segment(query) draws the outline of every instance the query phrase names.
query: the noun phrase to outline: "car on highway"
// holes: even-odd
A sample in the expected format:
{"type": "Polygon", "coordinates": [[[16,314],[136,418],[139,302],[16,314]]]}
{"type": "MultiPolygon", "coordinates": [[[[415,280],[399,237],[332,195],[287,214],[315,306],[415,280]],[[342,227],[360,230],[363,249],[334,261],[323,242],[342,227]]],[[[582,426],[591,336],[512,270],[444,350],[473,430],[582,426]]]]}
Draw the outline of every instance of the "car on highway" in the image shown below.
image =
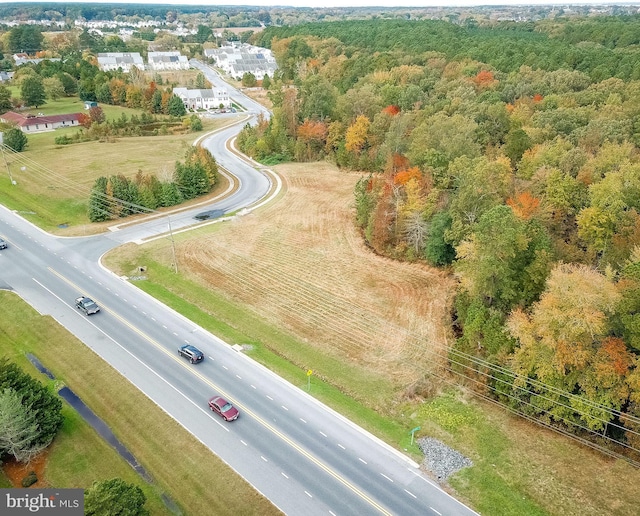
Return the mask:
{"type": "Polygon", "coordinates": [[[188,359],[192,363],[196,363],[202,361],[204,358],[204,354],[200,350],[195,347],[191,345],[183,345],[178,350],[179,355],[184,357],[188,359]]]}
{"type": "Polygon", "coordinates": [[[226,421],[232,421],[238,418],[239,412],[232,404],[222,397],[218,396],[210,398],[208,403],[211,410],[219,415],[226,421]]]}
{"type": "Polygon", "coordinates": [[[76,298],[75,303],[76,308],[80,309],[87,315],[95,314],[100,311],[99,307],[91,298],[84,296],[76,298]]]}
{"type": "Polygon", "coordinates": [[[3,249],[7,249],[8,245],[6,241],[1,238],[0,239],[0,250],[3,249]]]}

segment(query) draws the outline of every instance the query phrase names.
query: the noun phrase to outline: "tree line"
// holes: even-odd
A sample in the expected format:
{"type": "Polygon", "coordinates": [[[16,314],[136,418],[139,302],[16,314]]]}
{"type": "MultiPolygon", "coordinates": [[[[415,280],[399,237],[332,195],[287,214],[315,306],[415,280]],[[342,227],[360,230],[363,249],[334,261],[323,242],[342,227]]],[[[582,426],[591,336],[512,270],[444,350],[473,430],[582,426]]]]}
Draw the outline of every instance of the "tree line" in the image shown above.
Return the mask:
{"type": "Polygon", "coordinates": [[[192,147],[187,150],[184,163],[176,162],[171,181],[161,181],[155,174],[145,174],[140,170],[134,178],[130,179],[123,175],[102,176],[96,180],[89,196],[88,215],[91,222],[98,222],[120,218],[139,213],[148,213],[162,207],[173,206],[205,194],[209,193],[217,182],[218,172],[217,163],[209,151],[202,147],[192,147]]]}
{"type": "MultiPolygon", "coordinates": [[[[269,93],[274,105],[272,118],[244,128],[238,140],[241,148],[261,162],[331,160],[343,169],[365,172],[355,187],[355,217],[365,240],[377,253],[403,260],[418,260],[449,269],[459,280],[452,312],[452,330],[456,337],[446,366],[483,392],[488,392],[519,412],[581,435],[596,433],[637,450],[640,443],[640,168],[640,80],[633,74],[597,74],[598,60],[590,67],[566,66],[569,49],[537,28],[519,45],[534,45],[537,55],[551,59],[546,67],[516,60],[507,68],[498,67],[500,55],[523,47],[511,45],[514,29],[493,33],[441,24],[371,21],[267,29],[259,41],[272,47],[281,69],[271,82],[269,93]],[[458,35],[471,46],[464,52],[454,49],[458,35]],[[484,49],[486,61],[473,59],[473,49],[484,49]],[[407,31],[391,46],[398,29],[407,31]],[[454,48],[438,52],[448,41],[454,48]]],[[[635,29],[638,18],[621,19],[635,29]]],[[[636,55],[632,45],[621,54],[636,55]]],[[[603,55],[619,50],[602,48],[603,55]]]]}

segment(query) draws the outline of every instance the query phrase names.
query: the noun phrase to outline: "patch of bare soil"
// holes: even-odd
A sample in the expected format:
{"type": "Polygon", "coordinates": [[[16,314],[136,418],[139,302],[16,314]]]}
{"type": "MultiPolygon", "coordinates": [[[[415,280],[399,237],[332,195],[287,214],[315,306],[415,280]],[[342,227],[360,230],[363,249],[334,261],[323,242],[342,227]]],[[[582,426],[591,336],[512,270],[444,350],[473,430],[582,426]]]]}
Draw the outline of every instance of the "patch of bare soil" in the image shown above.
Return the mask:
{"type": "Polygon", "coordinates": [[[412,385],[443,360],[447,341],[447,318],[453,291],[453,280],[443,272],[421,264],[399,262],[378,256],[366,247],[354,224],[353,189],[360,174],[342,172],[330,164],[305,164],[288,164],[275,167],[284,179],[285,191],[279,200],[256,213],[242,217],[208,237],[183,243],[177,251],[183,272],[187,269],[205,283],[224,292],[324,352],[358,367],[391,379],[400,387],[412,385]]]}
{"type": "Polygon", "coordinates": [[[48,457],[48,451],[45,450],[28,463],[22,463],[18,462],[13,459],[8,459],[2,463],[2,467],[3,471],[10,481],[13,487],[18,488],[23,488],[22,482],[24,478],[32,472],[36,474],[38,481],[28,487],[39,488],[48,487],[44,481],[44,473],[48,457]]]}

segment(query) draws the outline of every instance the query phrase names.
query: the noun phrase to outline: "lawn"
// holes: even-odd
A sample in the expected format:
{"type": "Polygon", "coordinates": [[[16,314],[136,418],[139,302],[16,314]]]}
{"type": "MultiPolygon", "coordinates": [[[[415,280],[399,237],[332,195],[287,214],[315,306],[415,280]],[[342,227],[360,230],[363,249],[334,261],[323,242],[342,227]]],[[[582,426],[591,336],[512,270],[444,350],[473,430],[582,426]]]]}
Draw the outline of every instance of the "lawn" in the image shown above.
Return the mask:
{"type": "MultiPolygon", "coordinates": [[[[147,174],[154,174],[162,180],[171,180],[176,161],[182,161],[186,151],[198,136],[222,126],[224,122],[219,119],[203,119],[203,132],[174,135],[119,138],[109,142],[94,141],[68,145],[56,145],[53,139],[63,134],[74,134],[78,129],[72,128],[30,135],[28,145],[24,152],[16,154],[4,153],[5,172],[0,175],[0,194],[6,206],[19,212],[26,218],[47,231],[68,235],[90,233],[98,226],[90,225],[87,215],[87,206],[90,189],[98,177],[120,174],[133,178],[140,170],[147,174]]],[[[113,107],[113,116],[119,117],[121,112],[132,112],[124,108],[113,107]]]]}
{"type": "MultiPolygon", "coordinates": [[[[154,480],[153,484],[146,483],[75,411],[65,404],[65,423],[48,451],[39,486],[89,488],[93,481],[119,477],[141,486],[148,499],[147,506],[153,515],[173,514],[161,499],[166,496],[175,503],[183,514],[227,514],[230,506],[236,514],[279,514],[270,503],[145,396],[90,350],[49,317],[40,316],[13,293],[0,290],[0,303],[4,309],[0,321],[0,356],[6,356],[42,381],[47,380],[27,361],[26,353],[32,353],[55,375],[57,386],[67,385],[100,417],[106,421],[120,440],[133,454],[154,480]],[[224,489],[210,490],[211,485],[224,486],[224,489]]],[[[0,475],[0,487],[9,485],[6,477],[0,475]]]]}

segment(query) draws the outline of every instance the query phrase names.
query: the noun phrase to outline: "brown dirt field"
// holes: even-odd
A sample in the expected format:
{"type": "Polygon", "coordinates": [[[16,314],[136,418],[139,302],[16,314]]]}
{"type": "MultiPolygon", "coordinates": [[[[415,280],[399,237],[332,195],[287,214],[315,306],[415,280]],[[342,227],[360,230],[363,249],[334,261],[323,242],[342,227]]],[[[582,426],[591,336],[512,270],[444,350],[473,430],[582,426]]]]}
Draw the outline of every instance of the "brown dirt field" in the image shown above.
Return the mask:
{"type": "Polygon", "coordinates": [[[453,291],[453,280],[444,273],[420,264],[401,263],[378,256],[366,248],[354,225],[353,188],[360,175],[353,173],[346,173],[329,164],[318,163],[311,166],[304,164],[288,164],[274,167],[283,178],[286,186],[280,198],[256,214],[247,215],[207,237],[181,243],[178,250],[182,271],[194,274],[204,283],[224,292],[276,324],[285,325],[289,331],[324,352],[387,378],[393,378],[396,387],[406,387],[420,380],[431,367],[441,362],[447,339],[445,324],[453,291]]]}

